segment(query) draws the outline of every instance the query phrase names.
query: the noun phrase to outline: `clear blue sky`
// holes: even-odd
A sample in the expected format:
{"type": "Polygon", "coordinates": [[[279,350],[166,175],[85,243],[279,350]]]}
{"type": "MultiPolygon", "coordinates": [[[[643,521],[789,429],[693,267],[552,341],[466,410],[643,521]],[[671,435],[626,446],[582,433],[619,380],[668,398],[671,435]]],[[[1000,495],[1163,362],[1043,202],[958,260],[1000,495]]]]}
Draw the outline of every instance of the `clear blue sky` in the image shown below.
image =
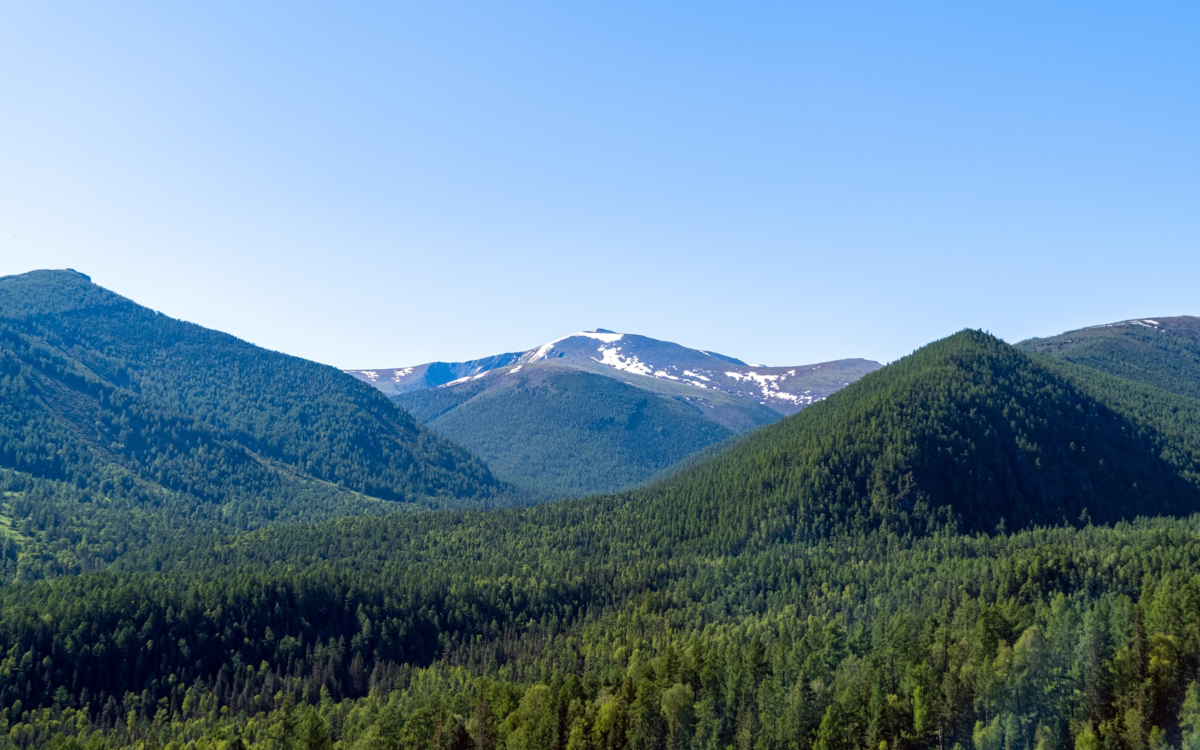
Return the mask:
{"type": "Polygon", "coordinates": [[[890,360],[963,327],[985,328],[1009,340],[1132,317],[1200,313],[1200,3],[418,3],[11,3],[0,4],[0,274],[69,266],[150,307],[284,351],[345,367],[382,367],[524,349],[584,327],[636,332],[769,364],[792,364],[852,356],[890,360]]]}

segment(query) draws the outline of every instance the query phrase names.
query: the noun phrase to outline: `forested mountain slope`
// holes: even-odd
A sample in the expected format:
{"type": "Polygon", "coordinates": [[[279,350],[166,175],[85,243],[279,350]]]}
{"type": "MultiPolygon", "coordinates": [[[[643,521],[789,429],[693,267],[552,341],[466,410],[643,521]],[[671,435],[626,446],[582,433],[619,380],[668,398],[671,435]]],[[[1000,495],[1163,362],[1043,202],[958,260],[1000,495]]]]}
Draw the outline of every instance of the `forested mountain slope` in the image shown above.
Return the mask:
{"type": "Polygon", "coordinates": [[[51,529],[56,539],[95,540],[111,522],[129,534],[170,534],[170,528],[250,528],[278,519],[305,520],[380,509],[379,499],[428,506],[482,507],[502,501],[511,490],[464,450],[434,435],[377,392],[333,368],[257,348],[231,336],[168,318],[92,284],[85,276],[69,271],[43,271],[0,279],[0,472],[19,533],[36,536],[51,529]]]}
{"type": "Polygon", "coordinates": [[[0,594],[0,707],[18,746],[88,733],[95,747],[172,740],[216,748],[235,741],[259,747],[486,747],[578,749],[717,747],[855,749],[1107,747],[1146,750],[1200,740],[1200,619],[1200,525],[1168,518],[1100,529],[1089,524],[1154,513],[1187,514],[1198,509],[1194,458],[1194,438],[1183,422],[1171,427],[1154,415],[1155,398],[1181,398],[1125,381],[1072,382],[1066,365],[1040,363],[991,337],[968,331],[935,343],[653,488],[518,510],[339,519],[315,526],[274,526],[226,540],[203,538],[140,551],[106,572],[11,587],[0,594]],[[986,534],[996,525],[1060,524],[1009,534],[986,534]]]}
{"type": "MultiPolygon", "coordinates": [[[[619,491],[639,483],[697,451],[734,435],[734,431],[705,416],[700,408],[683,398],[663,397],[612,378],[553,364],[528,365],[515,374],[496,374],[493,383],[474,382],[399,395],[393,399],[434,430],[457,441],[482,458],[497,476],[545,496],[560,497],[619,491]]],[[[742,415],[747,426],[767,424],[779,416],[764,407],[717,396],[742,415]]]]}
{"type": "Polygon", "coordinates": [[[1086,328],[1051,337],[1030,339],[1016,344],[1022,350],[1089,367],[1193,398],[1200,398],[1200,317],[1181,316],[1134,320],[1086,328]]]}

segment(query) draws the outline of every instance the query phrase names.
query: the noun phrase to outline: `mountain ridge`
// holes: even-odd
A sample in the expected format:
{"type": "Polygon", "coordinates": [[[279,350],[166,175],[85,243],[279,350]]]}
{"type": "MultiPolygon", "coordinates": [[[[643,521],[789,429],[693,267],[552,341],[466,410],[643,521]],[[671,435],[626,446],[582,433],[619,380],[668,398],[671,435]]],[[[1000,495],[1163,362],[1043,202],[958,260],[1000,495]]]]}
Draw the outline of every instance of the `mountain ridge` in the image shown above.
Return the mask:
{"type": "Polygon", "coordinates": [[[799,534],[808,539],[884,525],[900,530],[920,529],[944,508],[967,531],[988,531],[1003,519],[1012,528],[1074,520],[1084,511],[1102,523],[1158,512],[1177,514],[1200,511],[1200,489],[1183,474],[1197,477],[1194,466],[1174,466],[1160,458],[1161,448],[1132,425],[1127,417],[1096,401],[1069,380],[1004,342],[982,333],[968,330],[935,342],[871,374],[817,406],[762,429],[722,453],[644,492],[685,497],[693,509],[665,508],[652,512],[669,528],[701,528],[710,523],[736,527],[760,518],[758,535],[799,534]]]}
{"type": "Polygon", "coordinates": [[[1189,315],[1136,319],[1083,328],[1044,338],[1034,338],[1019,342],[1016,346],[1024,351],[1086,366],[1193,398],[1200,398],[1200,319],[1189,315]]]}
{"type": "Polygon", "coordinates": [[[617,377],[636,387],[651,388],[652,381],[675,382],[701,392],[711,390],[755,401],[785,416],[793,413],[881,365],[873,361],[853,358],[805,365],[774,367],[747,364],[736,358],[705,350],[698,350],[636,334],[618,333],[604,328],[567,335],[528,350],[455,363],[436,362],[398,368],[344,371],[392,396],[435,387],[452,386],[499,370],[543,362],[554,362],[611,377],[617,377]],[[814,376],[822,368],[828,372],[814,376]]]}

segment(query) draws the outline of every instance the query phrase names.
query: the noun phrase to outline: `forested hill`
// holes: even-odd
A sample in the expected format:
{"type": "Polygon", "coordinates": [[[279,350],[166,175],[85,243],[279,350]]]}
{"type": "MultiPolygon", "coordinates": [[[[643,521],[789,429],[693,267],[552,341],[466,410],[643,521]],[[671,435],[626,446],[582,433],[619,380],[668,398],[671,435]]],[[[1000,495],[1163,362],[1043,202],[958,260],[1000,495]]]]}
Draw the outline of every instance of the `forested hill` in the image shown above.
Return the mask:
{"type": "Polygon", "coordinates": [[[932,344],[868,376],[800,414],[764,428],[735,447],[638,496],[638,521],[679,543],[700,535],[731,548],[762,538],[823,538],[833,533],[884,528],[917,532],[937,517],[954,518],[962,530],[989,530],[1003,521],[1009,528],[1074,521],[1083,515],[1104,523],[1140,515],[1185,514],[1200,511],[1200,490],[1188,478],[1199,477],[1193,429],[1172,426],[1170,413],[1161,414],[1135,398],[1098,402],[1103,386],[1091,391],[997,339],[978,332],[965,331],[932,344]]]}
{"type": "MultiPolygon", "coordinates": [[[[0,279],[0,464],[19,521],[48,512],[47,503],[29,504],[29,497],[83,499],[119,505],[122,513],[167,509],[179,516],[247,529],[278,518],[311,519],[368,510],[374,498],[428,506],[485,507],[501,500],[509,490],[466,451],[437,437],[375,390],[330,367],[258,348],[234,337],[158,314],[91,283],[87,277],[70,271],[41,271],[0,279]]],[[[34,526],[59,523],[43,517],[34,526]]]]}
{"type": "Polygon", "coordinates": [[[1081,329],[1051,337],[1030,339],[1016,344],[1021,350],[1089,367],[1193,398],[1200,398],[1200,318],[1187,316],[1131,320],[1081,329]]]}

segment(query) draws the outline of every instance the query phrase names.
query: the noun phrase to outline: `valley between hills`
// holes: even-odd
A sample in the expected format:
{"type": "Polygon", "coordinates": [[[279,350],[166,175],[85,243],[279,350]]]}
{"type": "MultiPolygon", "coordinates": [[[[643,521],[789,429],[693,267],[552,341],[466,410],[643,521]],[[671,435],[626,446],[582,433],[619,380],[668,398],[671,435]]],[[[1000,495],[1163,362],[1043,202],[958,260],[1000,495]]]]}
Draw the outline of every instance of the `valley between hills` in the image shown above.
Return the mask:
{"type": "Polygon", "coordinates": [[[1200,318],[1160,317],[1111,323],[1011,344],[974,329],[953,332],[884,367],[865,358],[771,368],[642,336],[599,329],[481,360],[343,371],[276,352],[147,309],[68,270],[0,277],[0,746],[20,748],[421,748],[431,750],[725,750],[1158,750],[1200,747],[1200,318]]]}

